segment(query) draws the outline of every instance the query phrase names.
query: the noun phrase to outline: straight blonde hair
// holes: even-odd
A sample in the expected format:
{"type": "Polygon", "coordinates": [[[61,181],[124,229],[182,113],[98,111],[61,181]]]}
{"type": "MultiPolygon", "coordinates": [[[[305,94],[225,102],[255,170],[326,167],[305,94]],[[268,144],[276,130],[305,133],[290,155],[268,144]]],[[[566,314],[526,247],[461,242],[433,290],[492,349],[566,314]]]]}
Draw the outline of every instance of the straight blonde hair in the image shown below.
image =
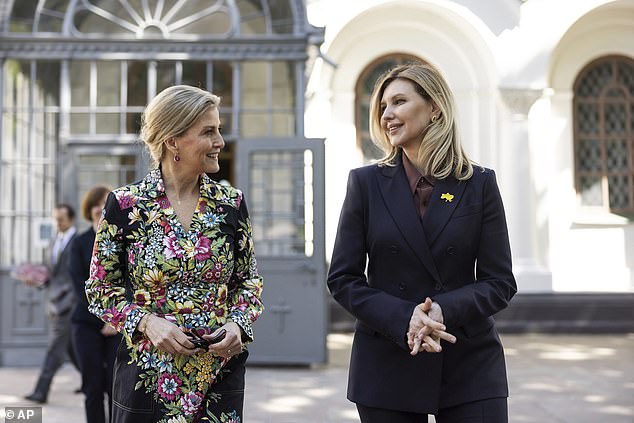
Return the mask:
{"type": "Polygon", "coordinates": [[[167,88],[160,92],[146,107],[142,117],[140,137],[147,147],[151,156],[153,166],[158,167],[165,155],[165,144],[169,139],[184,135],[198,120],[202,115],[212,108],[218,107],[220,103],[220,97],[202,89],[186,85],[175,85],[167,88]]]}
{"type": "Polygon", "coordinates": [[[451,175],[460,180],[468,180],[473,174],[473,163],[468,157],[462,147],[455,118],[455,109],[453,95],[448,85],[438,70],[428,64],[412,63],[393,68],[380,77],[375,84],[371,98],[370,111],[370,133],[372,141],[385,154],[377,161],[380,166],[394,166],[399,152],[399,148],[391,144],[387,135],[381,124],[382,111],[381,103],[384,92],[387,86],[396,79],[402,79],[410,81],[414,84],[416,91],[427,101],[435,105],[439,109],[438,119],[434,122],[430,122],[425,131],[414,164],[426,175],[430,175],[437,179],[443,179],[451,175]]]}

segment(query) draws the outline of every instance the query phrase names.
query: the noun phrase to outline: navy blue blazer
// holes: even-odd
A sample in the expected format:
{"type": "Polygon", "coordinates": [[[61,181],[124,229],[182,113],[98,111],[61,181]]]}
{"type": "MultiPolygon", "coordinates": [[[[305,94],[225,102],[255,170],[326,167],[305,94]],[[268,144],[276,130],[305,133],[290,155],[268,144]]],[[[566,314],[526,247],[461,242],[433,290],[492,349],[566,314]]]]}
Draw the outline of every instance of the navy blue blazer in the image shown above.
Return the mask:
{"type": "Polygon", "coordinates": [[[85,324],[97,330],[101,330],[104,325],[103,321],[88,311],[88,303],[85,291],[85,283],[89,276],[89,271],[94,242],[96,235],[91,225],[86,231],[75,237],[70,247],[70,273],[78,300],[77,304],[71,317],[71,322],[85,324]]]}
{"type": "Polygon", "coordinates": [[[510,249],[505,214],[494,171],[475,166],[473,177],[466,181],[459,181],[451,176],[436,182],[422,222],[418,216],[403,166],[400,160],[395,167],[372,165],[351,171],[328,276],[328,286],[336,301],[357,318],[349,372],[348,397],[353,402],[372,407],[431,414],[442,408],[477,400],[509,396],[503,350],[491,316],[506,307],[517,289],[512,270],[510,249]],[[458,338],[455,345],[442,341],[443,351],[439,353],[421,353],[414,357],[409,354],[406,335],[414,308],[428,296],[441,305],[447,330],[458,338]]]}

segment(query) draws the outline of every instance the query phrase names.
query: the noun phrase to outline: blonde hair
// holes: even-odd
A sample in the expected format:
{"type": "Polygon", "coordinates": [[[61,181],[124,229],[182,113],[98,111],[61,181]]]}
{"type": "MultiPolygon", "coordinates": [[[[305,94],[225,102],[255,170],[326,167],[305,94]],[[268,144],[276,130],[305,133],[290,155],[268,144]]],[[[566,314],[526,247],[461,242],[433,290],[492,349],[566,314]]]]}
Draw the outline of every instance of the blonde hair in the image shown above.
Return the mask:
{"type": "Polygon", "coordinates": [[[148,104],[142,116],[140,137],[147,147],[151,156],[153,166],[157,167],[164,158],[166,149],[165,144],[170,138],[182,136],[205,113],[210,109],[220,105],[220,97],[196,87],[185,85],[176,85],[163,90],[148,104]]]}
{"type": "Polygon", "coordinates": [[[455,118],[455,107],[452,93],[448,85],[438,70],[427,64],[412,63],[398,66],[388,71],[377,80],[371,97],[370,112],[370,135],[375,145],[383,151],[384,156],[378,160],[380,166],[395,166],[395,160],[399,153],[399,148],[391,144],[388,137],[381,124],[382,109],[381,104],[383,94],[387,86],[396,79],[404,79],[412,82],[417,92],[427,101],[435,105],[439,109],[438,119],[427,126],[414,163],[425,175],[430,175],[438,179],[443,179],[452,174],[457,180],[467,180],[473,175],[473,163],[468,157],[462,147],[455,118]]]}

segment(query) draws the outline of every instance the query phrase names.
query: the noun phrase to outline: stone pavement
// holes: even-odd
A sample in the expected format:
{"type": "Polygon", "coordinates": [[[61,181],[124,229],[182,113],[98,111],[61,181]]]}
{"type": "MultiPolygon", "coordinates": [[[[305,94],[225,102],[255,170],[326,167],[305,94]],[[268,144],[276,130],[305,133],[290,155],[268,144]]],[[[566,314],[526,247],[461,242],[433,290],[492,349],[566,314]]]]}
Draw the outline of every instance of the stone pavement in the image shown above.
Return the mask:
{"type": "MultiPolygon", "coordinates": [[[[634,423],[634,334],[592,335],[545,335],[539,334],[517,335],[503,334],[502,338],[507,354],[510,388],[509,410],[511,423],[634,423]]],[[[358,423],[355,407],[345,399],[346,375],[351,338],[350,334],[330,334],[328,340],[330,357],[329,364],[306,367],[249,367],[247,373],[247,387],[245,405],[245,423],[358,423]]],[[[55,378],[48,404],[43,407],[43,423],[84,423],[82,395],[72,393],[79,385],[79,375],[71,366],[65,366],[55,378]]],[[[31,389],[37,375],[37,368],[0,368],[0,421],[5,422],[4,406],[27,405],[21,397],[31,389]]]]}

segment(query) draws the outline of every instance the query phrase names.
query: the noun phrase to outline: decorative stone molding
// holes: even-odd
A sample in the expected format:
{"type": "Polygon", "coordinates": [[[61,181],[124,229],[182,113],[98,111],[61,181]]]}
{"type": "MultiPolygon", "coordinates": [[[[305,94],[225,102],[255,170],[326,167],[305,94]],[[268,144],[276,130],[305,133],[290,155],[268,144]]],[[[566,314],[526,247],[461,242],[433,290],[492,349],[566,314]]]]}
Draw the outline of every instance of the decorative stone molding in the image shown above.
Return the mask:
{"type": "Polygon", "coordinates": [[[504,103],[511,112],[515,119],[522,120],[526,119],[530,109],[537,99],[542,96],[542,90],[519,88],[500,88],[499,90],[504,103]]]}

